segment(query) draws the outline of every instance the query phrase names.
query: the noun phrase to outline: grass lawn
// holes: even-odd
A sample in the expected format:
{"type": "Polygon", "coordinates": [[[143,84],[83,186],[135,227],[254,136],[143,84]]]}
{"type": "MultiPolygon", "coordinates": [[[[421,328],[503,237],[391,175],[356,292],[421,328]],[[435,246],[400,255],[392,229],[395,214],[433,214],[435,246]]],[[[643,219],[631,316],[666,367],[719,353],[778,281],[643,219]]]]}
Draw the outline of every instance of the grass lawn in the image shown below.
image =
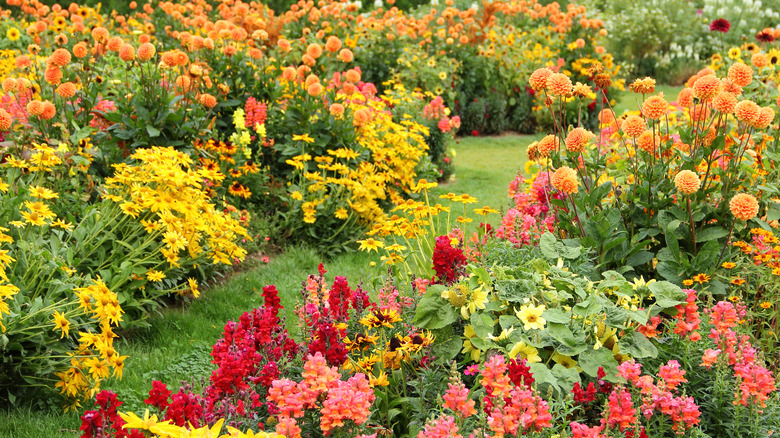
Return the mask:
{"type": "MultiPolygon", "coordinates": [[[[318,264],[322,261],[328,270],[326,278],[332,282],[334,275],[345,275],[353,286],[361,282],[370,292],[374,288],[369,282],[380,268],[370,266],[371,261],[379,261],[377,254],[349,252],[326,261],[310,250],[292,247],[266,265],[257,266],[233,277],[221,284],[203,291],[200,298],[187,305],[165,308],[160,315],[149,316],[150,328],[132,331],[116,343],[116,348],[121,354],[129,356],[125,363],[123,379],[106,381],[101,388],[116,391],[126,410],[141,411],[153,379],[164,381],[175,391],[184,379],[198,386],[201,379],[207,379],[211,371],[210,356],[211,346],[220,336],[227,321],[237,319],[241,314],[262,304],[261,289],[268,284],[275,284],[280,292],[282,304],[287,309],[288,327],[294,332],[297,322],[292,311],[298,301],[302,283],[309,274],[316,273],[318,264]]],[[[524,164],[526,146],[541,136],[464,137],[455,147],[456,177],[454,181],[434,190],[434,194],[453,193],[467,193],[480,199],[473,207],[490,206],[497,209],[508,206],[507,186],[524,164]]],[[[79,416],[73,413],[62,414],[56,406],[47,412],[25,406],[9,411],[0,411],[0,438],[77,437],[80,424],[79,416]]]]}

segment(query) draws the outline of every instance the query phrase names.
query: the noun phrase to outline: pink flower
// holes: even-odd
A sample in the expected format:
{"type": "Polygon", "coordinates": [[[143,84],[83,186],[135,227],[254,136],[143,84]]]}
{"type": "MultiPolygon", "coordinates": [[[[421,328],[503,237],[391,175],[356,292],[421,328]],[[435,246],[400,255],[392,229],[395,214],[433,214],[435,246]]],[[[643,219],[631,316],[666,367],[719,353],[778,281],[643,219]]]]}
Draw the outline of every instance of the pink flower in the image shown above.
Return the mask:
{"type": "Polygon", "coordinates": [[[702,363],[699,365],[709,369],[716,362],[717,358],[721,351],[722,350],[716,349],[707,349],[704,353],[702,359],[702,363]]]}
{"type": "Polygon", "coordinates": [[[476,413],[474,400],[469,399],[469,391],[463,383],[459,382],[455,384],[450,383],[447,391],[444,396],[444,407],[448,408],[459,414],[464,418],[468,418],[476,413]]]}
{"type": "Polygon", "coordinates": [[[686,374],[685,370],[680,368],[680,364],[675,360],[670,360],[667,364],[660,367],[659,372],[659,377],[663,379],[668,390],[673,390],[681,383],[688,382],[683,376],[686,374]]]}
{"type": "Polygon", "coordinates": [[[641,364],[635,362],[632,358],[631,360],[624,362],[618,366],[618,371],[620,376],[630,383],[635,384],[637,380],[641,374],[641,364]]]}
{"type": "Polygon", "coordinates": [[[634,408],[630,393],[621,387],[612,391],[609,396],[609,416],[607,420],[607,424],[614,427],[618,427],[622,431],[630,427],[637,422],[636,409],[634,408]]]}
{"type": "Polygon", "coordinates": [[[423,430],[418,433],[417,438],[462,438],[458,433],[459,429],[455,423],[455,419],[450,416],[442,416],[437,419],[428,421],[423,430]]]}

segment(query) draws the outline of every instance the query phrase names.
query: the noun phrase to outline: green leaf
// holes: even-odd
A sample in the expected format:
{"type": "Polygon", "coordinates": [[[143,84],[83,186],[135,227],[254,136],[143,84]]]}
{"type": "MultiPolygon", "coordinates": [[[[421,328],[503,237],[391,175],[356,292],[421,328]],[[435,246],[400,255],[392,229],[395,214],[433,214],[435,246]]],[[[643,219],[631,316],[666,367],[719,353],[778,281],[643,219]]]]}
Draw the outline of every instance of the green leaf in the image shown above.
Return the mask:
{"type": "Polygon", "coordinates": [[[458,314],[452,305],[446,300],[441,297],[442,292],[446,291],[446,287],[442,285],[435,285],[428,288],[427,292],[420,301],[416,310],[414,321],[418,327],[432,330],[442,328],[455,322],[458,318],[458,314]]]}
{"type": "Polygon", "coordinates": [[[470,321],[474,329],[476,335],[482,338],[486,338],[493,333],[493,320],[488,314],[475,313],[471,315],[470,321]]]}
{"type": "Polygon", "coordinates": [[[432,348],[434,354],[438,363],[444,363],[455,358],[463,347],[462,337],[454,335],[452,327],[448,325],[442,329],[432,331],[432,334],[435,336],[436,340],[432,348]]]}
{"type": "Polygon", "coordinates": [[[611,350],[604,347],[602,347],[597,350],[590,348],[580,353],[578,358],[579,366],[589,375],[593,377],[597,377],[598,368],[603,367],[607,375],[605,379],[613,382],[616,380],[618,363],[614,358],[611,350]]]}
{"type": "MultiPolygon", "coordinates": [[[[555,339],[565,345],[571,347],[573,347],[578,344],[578,340],[574,336],[569,327],[565,324],[553,323],[549,323],[547,329],[548,333],[555,339]]],[[[584,338],[579,341],[584,343],[584,338]]]]}
{"type": "Polygon", "coordinates": [[[161,133],[161,131],[151,125],[146,125],[146,130],[150,137],[158,137],[161,133]]]}
{"type": "Polygon", "coordinates": [[[542,316],[550,323],[568,324],[571,320],[570,314],[569,315],[558,308],[551,308],[545,310],[542,316]]]}
{"type": "Polygon", "coordinates": [[[654,294],[656,301],[656,305],[663,308],[672,308],[679,304],[686,302],[687,294],[678,286],[666,281],[652,282],[648,286],[649,290],[654,294]]]}
{"type": "Polygon", "coordinates": [[[625,351],[633,357],[638,359],[641,358],[654,358],[658,356],[658,351],[651,341],[641,333],[635,331],[630,338],[628,337],[624,337],[620,339],[619,343],[621,351],[625,351]]]}
{"type": "Polygon", "coordinates": [[[557,241],[553,234],[549,232],[545,232],[540,238],[539,247],[546,258],[554,260],[560,258],[560,254],[557,252],[556,245],[557,241]]]}
{"type": "Polygon", "coordinates": [[[712,240],[719,239],[728,235],[728,232],[725,228],[717,226],[712,226],[704,229],[697,233],[696,238],[697,242],[706,242],[712,240]]]}
{"type": "Polygon", "coordinates": [[[581,383],[580,374],[578,370],[575,367],[567,368],[559,364],[555,364],[552,369],[552,373],[564,394],[570,393],[576,383],[581,383]]]}
{"type": "Polygon", "coordinates": [[[532,363],[528,365],[532,373],[539,392],[543,394],[547,393],[551,388],[561,394],[561,389],[558,384],[558,380],[547,367],[544,363],[532,363]]]}

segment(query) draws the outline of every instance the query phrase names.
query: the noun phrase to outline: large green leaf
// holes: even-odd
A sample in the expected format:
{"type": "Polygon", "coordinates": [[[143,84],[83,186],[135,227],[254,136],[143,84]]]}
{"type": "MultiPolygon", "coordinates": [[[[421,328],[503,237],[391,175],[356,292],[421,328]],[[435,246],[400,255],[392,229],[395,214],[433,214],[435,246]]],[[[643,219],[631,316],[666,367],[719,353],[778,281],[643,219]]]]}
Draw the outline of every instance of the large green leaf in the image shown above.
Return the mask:
{"type": "Polygon", "coordinates": [[[662,308],[671,308],[677,305],[685,302],[687,298],[687,294],[678,286],[666,281],[662,281],[658,282],[649,283],[648,287],[655,297],[657,305],[662,308]]]}
{"type": "Polygon", "coordinates": [[[447,289],[442,285],[435,285],[429,287],[426,293],[420,301],[416,310],[414,321],[417,327],[433,330],[440,329],[453,323],[457,320],[458,314],[452,305],[445,299],[441,298],[441,294],[447,289]]]}

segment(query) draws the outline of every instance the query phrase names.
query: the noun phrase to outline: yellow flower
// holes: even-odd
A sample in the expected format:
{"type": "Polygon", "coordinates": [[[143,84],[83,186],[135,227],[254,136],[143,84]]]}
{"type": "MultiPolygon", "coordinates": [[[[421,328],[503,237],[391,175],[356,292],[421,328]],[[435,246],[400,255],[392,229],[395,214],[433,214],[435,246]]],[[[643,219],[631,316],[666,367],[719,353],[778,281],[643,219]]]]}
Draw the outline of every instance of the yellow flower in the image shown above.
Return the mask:
{"type": "Polygon", "coordinates": [[[511,360],[520,355],[530,363],[537,363],[541,362],[541,359],[536,348],[531,346],[522,341],[515,344],[508,354],[511,360]]]}
{"type": "Polygon", "coordinates": [[[53,199],[58,198],[58,194],[47,188],[38,186],[32,186],[29,191],[30,196],[37,198],[46,199],[53,199]]]}
{"type": "Polygon", "coordinates": [[[8,29],[6,33],[6,37],[11,41],[16,41],[20,38],[21,34],[20,30],[14,27],[12,27],[8,29]]]}
{"type": "Polygon", "coordinates": [[[368,239],[356,241],[360,244],[359,250],[366,250],[370,252],[372,250],[378,251],[378,248],[383,248],[384,244],[380,241],[378,241],[372,238],[368,238],[368,239]]]}
{"type": "Polygon", "coordinates": [[[371,374],[369,378],[369,383],[371,387],[381,387],[388,386],[389,382],[387,378],[387,374],[381,370],[379,375],[375,377],[371,374]]]}
{"type": "Polygon", "coordinates": [[[158,282],[162,281],[165,277],[165,274],[160,271],[152,270],[147,273],[147,277],[149,281],[158,282]]]}
{"type": "Polygon", "coordinates": [[[196,280],[192,278],[188,278],[188,284],[190,288],[194,298],[198,298],[199,294],[198,285],[196,280]]]}
{"type": "Polygon", "coordinates": [[[516,315],[524,325],[524,330],[532,330],[536,329],[540,330],[544,329],[546,322],[542,315],[546,308],[544,305],[536,306],[530,304],[523,306],[518,312],[517,310],[516,315]]]}
{"type": "Polygon", "coordinates": [[[488,206],[484,206],[483,208],[475,209],[474,210],[477,214],[485,216],[486,215],[492,213],[498,213],[498,211],[488,206]]]}
{"type": "Polygon", "coordinates": [[[307,134],[302,134],[304,135],[293,135],[292,141],[303,141],[310,144],[314,143],[314,139],[307,134]]]}
{"type": "Polygon", "coordinates": [[[562,355],[556,351],[551,357],[552,360],[568,369],[573,368],[577,369],[580,373],[583,370],[577,365],[577,361],[572,358],[573,357],[562,355]]]}
{"type": "Polygon", "coordinates": [[[126,413],[120,412],[119,415],[125,422],[124,429],[129,429],[148,430],[157,423],[158,418],[155,414],[150,417],[150,414],[148,408],[145,412],[143,419],[141,418],[134,413],[130,412],[126,413]]]}
{"type": "Polygon", "coordinates": [[[764,309],[767,309],[771,307],[772,305],[769,301],[765,301],[761,303],[760,302],[760,307],[764,309]]]}
{"type": "Polygon", "coordinates": [[[732,262],[724,262],[722,265],[723,268],[727,269],[731,269],[737,266],[736,265],[736,264],[732,262]]]}
{"type": "Polygon", "coordinates": [[[62,331],[61,339],[69,334],[69,327],[70,323],[63,314],[55,310],[52,315],[54,319],[55,326],[53,331],[58,330],[58,329],[62,331]]]}

